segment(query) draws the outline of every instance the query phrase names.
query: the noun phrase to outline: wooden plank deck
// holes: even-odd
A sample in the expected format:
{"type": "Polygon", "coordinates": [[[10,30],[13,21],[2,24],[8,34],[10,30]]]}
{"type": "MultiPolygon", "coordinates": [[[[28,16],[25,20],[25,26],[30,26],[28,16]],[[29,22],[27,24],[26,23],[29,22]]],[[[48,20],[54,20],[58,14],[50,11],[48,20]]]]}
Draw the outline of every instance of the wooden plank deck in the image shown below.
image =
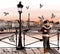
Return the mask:
{"type": "MultiPolygon", "coordinates": [[[[26,48],[22,50],[17,50],[14,48],[0,48],[0,54],[55,54],[53,53],[48,53],[50,52],[45,53],[43,52],[43,48],[26,48]]],[[[59,52],[59,53],[56,54],[60,54],[60,50],[60,48],[58,51],[57,48],[53,48],[58,52],[59,52]]]]}

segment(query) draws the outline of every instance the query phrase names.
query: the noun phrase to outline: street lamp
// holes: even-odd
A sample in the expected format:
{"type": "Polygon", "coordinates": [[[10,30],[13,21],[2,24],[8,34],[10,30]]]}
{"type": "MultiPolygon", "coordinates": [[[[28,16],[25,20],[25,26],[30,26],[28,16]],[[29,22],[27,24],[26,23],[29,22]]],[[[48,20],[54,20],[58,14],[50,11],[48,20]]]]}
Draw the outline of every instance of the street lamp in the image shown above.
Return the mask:
{"type": "Polygon", "coordinates": [[[21,15],[23,6],[20,1],[19,4],[17,4],[19,16],[19,35],[18,46],[15,48],[18,50],[20,50],[24,48],[22,45],[22,41],[21,32],[21,15]]]}
{"type": "Polygon", "coordinates": [[[30,13],[28,13],[28,27],[30,30],[30,13]]]}
{"type": "MultiPolygon", "coordinates": [[[[30,13],[28,11],[28,25],[27,23],[29,30],[30,28],[30,13]]],[[[29,6],[26,6],[27,11],[29,8],[29,6]]]]}

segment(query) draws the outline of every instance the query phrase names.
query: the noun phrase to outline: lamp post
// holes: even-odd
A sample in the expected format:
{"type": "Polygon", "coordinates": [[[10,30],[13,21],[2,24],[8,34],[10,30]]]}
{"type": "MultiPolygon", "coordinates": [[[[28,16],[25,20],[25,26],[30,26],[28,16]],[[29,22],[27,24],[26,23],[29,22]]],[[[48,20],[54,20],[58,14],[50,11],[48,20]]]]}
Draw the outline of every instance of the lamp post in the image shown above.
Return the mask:
{"type": "Polygon", "coordinates": [[[19,4],[17,4],[19,16],[19,35],[18,46],[15,48],[18,50],[20,50],[24,48],[22,45],[22,41],[21,32],[21,15],[23,6],[20,1],[19,4]]]}
{"type": "Polygon", "coordinates": [[[28,27],[30,30],[30,13],[28,13],[28,27]]]}
{"type": "MultiPolygon", "coordinates": [[[[30,27],[30,13],[28,11],[28,25],[27,23],[29,29],[30,27]]],[[[29,6],[26,6],[27,11],[29,8],[29,6]]]]}

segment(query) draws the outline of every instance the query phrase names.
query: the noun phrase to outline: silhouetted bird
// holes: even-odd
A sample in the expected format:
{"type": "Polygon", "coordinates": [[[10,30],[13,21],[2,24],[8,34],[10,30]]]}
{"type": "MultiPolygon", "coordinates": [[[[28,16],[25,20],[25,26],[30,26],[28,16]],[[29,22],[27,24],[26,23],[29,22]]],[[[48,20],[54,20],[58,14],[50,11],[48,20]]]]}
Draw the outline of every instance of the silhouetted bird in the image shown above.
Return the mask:
{"type": "Polygon", "coordinates": [[[38,18],[41,19],[40,15],[38,18]]]}
{"type": "Polygon", "coordinates": [[[43,15],[42,17],[39,16],[38,18],[42,20],[44,20],[44,19],[43,15]]]}
{"type": "Polygon", "coordinates": [[[55,18],[55,14],[54,16],[53,12],[51,18],[55,18]]]}
{"type": "Polygon", "coordinates": [[[26,6],[27,9],[29,9],[29,6],[26,6]]]}
{"type": "Polygon", "coordinates": [[[8,15],[10,13],[6,12],[2,12],[4,13],[4,16],[8,15]]]}
{"type": "Polygon", "coordinates": [[[44,20],[44,17],[42,15],[42,20],[44,20]]]}
{"type": "Polygon", "coordinates": [[[40,8],[44,7],[42,6],[44,5],[40,4],[40,8]]]}

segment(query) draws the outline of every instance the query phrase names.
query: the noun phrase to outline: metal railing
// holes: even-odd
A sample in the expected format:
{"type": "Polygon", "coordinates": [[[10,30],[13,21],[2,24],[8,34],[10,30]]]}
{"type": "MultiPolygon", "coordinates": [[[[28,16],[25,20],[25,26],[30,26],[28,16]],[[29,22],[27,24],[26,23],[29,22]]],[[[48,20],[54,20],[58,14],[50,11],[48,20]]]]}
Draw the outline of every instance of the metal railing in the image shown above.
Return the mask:
{"type": "MultiPolygon", "coordinates": [[[[23,39],[24,47],[35,43],[43,41],[44,40],[36,37],[33,37],[33,36],[26,34],[30,32],[28,32],[29,30],[30,29],[26,29],[22,31],[23,33],[23,39]],[[25,36],[26,38],[25,34],[26,35],[29,37],[36,39],[37,41],[27,44],[25,44],[25,39],[26,41],[25,36]]],[[[17,38],[18,33],[17,28],[15,32],[7,32],[0,33],[1,34],[3,34],[7,33],[6,34],[10,33],[15,34],[16,38],[16,44],[15,45],[11,43],[9,43],[5,41],[2,41],[7,38],[12,37],[13,36],[9,36],[1,38],[0,37],[0,41],[5,43],[8,44],[12,45],[17,47],[18,37],[17,38]]],[[[56,36],[54,35],[57,35],[57,44],[51,43],[50,44],[57,46],[58,50],[59,48],[59,36],[60,32],[56,31],[58,32],[54,33],[55,34],[50,36],[52,37],[49,38],[56,36]]],[[[34,33],[33,31],[33,34],[39,34],[40,33],[41,35],[41,32],[34,33]]],[[[53,34],[53,33],[51,33],[49,34],[53,34]]]]}
{"type": "MultiPolygon", "coordinates": [[[[26,34],[30,32],[25,32],[24,30],[23,34],[24,38],[23,37],[24,43],[24,47],[35,43],[43,41],[44,40],[36,37],[34,37],[33,36],[26,34]],[[32,38],[37,39],[37,41],[30,43],[25,45],[25,35],[32,38]]],[[[57,44],[51,43],[49,43],[55,46],[57,46],[57,47],[59,51],[59,36],[60,32],[59,34],[58,31],[53,34],[54,33],[49,33],[54,35],[50,35],[52,36],[49,38],[51,38],[57,35],[57,44]]],[[[40,32],[39,32],[40,34],[42,33],[40,32]]],[[[35,34],[36,34],[36,33],[32,33],[35,34]]],[[[37,34],[38,34],[39,33],[37,33],[37,34]]]]}

